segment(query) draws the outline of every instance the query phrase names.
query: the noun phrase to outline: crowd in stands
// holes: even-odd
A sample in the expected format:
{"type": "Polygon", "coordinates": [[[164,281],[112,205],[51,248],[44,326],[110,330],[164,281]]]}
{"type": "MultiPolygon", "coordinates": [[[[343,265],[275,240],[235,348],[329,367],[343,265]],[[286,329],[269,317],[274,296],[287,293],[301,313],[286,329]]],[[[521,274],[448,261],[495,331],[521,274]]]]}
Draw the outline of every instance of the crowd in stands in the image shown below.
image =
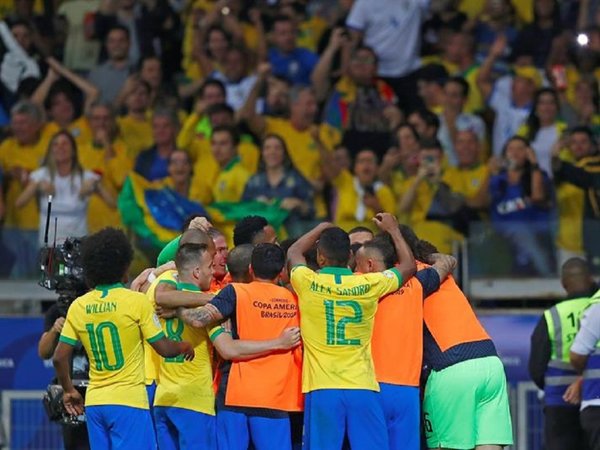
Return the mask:
{"type": "MultiPolygon", "coordinates": [[[[178,201],[202,205],[255,202],[276,206],[287,214],[279,233],[294,238],[327,218],[345,229],[373,226],[369,218],[380,212],[394,213],[443,253],[450,253],[467,238],[497,236],[508,250],[511,269],[520,274],[550,276],[561,263],[574,256],[583,256],[600,268],[600,158],[597,141],[600,130],[600,0],[541,0],[311,0],[0,0],[0,180],[0,274],[16,277],[33,275],[46,219],[46,196],[53,195],[53,216],[59,217],[57,240],[121,224],[120,193],[130,177],[140,177],[173,192],[178,201]]],[[[130,229],[134,242],[148,254],[143,237],[130,229]]],[[[233,223],[222,223],[220,227],[230,242],[233,223]]]]}

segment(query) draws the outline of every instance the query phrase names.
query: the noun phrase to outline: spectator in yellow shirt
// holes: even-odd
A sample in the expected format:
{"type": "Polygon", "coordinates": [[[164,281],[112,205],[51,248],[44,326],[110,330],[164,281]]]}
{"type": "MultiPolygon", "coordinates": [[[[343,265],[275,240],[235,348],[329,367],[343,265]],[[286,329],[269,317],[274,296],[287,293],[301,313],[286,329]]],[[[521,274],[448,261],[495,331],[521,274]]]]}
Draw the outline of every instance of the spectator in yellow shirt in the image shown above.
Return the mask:
{"type": "Polygon", "coordinates": [[[90,106],[99,97],[99,90],[90,82],[68,69],[55,59],[50,57],[46,60],[49,66],[46,76],[32,95],[31,100],[46,109],[51,120],[52,134],[62,129],[68,130],[76,140],[80,144],[90,140],[91,136],[89,125],[83,113],[87,112],[90,106]],[[77,94],[75,87],[83,93],[83,109],[76,99],[77,94]]]}
{"type": "Polygon", "coordinates": [[[395,209],[395,201],[393,193],[389,187],[377,179],[378,167],[377,155],[373,150],[365,149],[357,153],[353,167],[353,174],[346,170],[336,171],[334,167],[329,175],[334,175],[331,182],[336,191],[335,199],[333,203],[332,214],[334,221],[338,226],[347,231],[360,226],[375,230],[371,219],[377,214],[383,212],[393,213],[395,209]]]}
{"type": "MultiPolygon", "coordinates": [[[[116,198],[121,189],[128,174],[132,169],[132,161],[128,158],[126,144],[118,137],[117,126],[111,105],[107,103],[96,103],[90,107],[88,118],[93,138],[79,147],[79,158],[84,169],[91,171],[101,176],[101,183],[103,188],[116,198]]],[[[89,202],[87,219],[89,232],[94,233],[108,226],[119,227],[121,222],[118,210],[112,205],[108,204],[97,196],[92,196],[89,202]]]]}
{"type": "Polygon", "coordinates": [[[12,277],[34,276],[38,270],[38,208],[36,202],[32,199],[19,210],[14,207],[15,201],[29,181],[29,174],[39,167],[46,152],[51,135],[48,125],[44,126],[43,111],[34,103],[27,101],[20,101],[11,109],[11,129],[14,136],[4,140],[0,146],[0,167],[4,175],[7,188],[5,201],[6,209],[3,236],[4,243],[15,258],[11,273],[12,277]]]}
{"type": "Polygon", "coordinates": [[[316,193],[316,218],[324,217],[326,213],[321,195],[324,186],[322,168],[322,155],[332,151],[339,142],[341,137],[338,130],[326,124],[314,125],[318,110],[315,94],[311,88],[303,87],[293,88],[290,93],[290,110],[289,119],[262,116],[256,113],[256,101],[260,91],[265,84],[270,70],[270,65],[264,64],[259,67],[259,77],[244,106],[239,112],[240,118],[245,119],[253,133],[263,137],[268,134],[277,134],[283,137],[286,142],[293,165],[313,186],[316,193]]]}
{"type": "Polygon", "coordinates": [[[134,161],[142,151],[152,146],[154,142],[152,130],[152,122],[149,115],[151,88],[149,84],[138,76],[132,76],[126,82],[121,94],[128,114],[117,119],[121,138],[125,144],[127,149],[129,158],[134,161]]]}
{"type": "Polygon", "coordinates": [[[483,164],[481,156],[482,150],[482,143],[476,131],[469,129],[457,131],[455,138],[454,144],[457,160],[457,166],[448,167],[445,172],[445,178],[453,192],[460,194],[464,197],[467,205],[472,208],[479,209],[485,209],[488,205],[488,190],[490,173],[487,165],[483,164]]]}
{"type": "Polygon", "coordinates": [[[421,141],[421,147],[419,155],[419,168],[416,175],[406,180],[403,189],[404,193],[400,199],[399,206],[399,214],[408,214],[409,223],[419,236],[435,245],[440,251],[447,254],[452,252],[453,242],[462,239],[461,235],[449,225],[449,221],[441,220],[440,218],[430,219],[430,212],[439,190],[448,190],[447,177],[443,170],[443,151],[440,144],[437,140],[429,141],[421,141]]]}
{"type": "Polygon", "coordinates": [[[239,136],[236,129],[230,126],[220,126],[213,129],[211,140],[211,150],[214,158],[218,165],[217,171],[213,173],[208,173],[198,166],[192,182],[191,197],[205,205],[215,202],[239,202],[242,197],[245,187],[250,175],[241,163],[238,152],[239,136]]]}

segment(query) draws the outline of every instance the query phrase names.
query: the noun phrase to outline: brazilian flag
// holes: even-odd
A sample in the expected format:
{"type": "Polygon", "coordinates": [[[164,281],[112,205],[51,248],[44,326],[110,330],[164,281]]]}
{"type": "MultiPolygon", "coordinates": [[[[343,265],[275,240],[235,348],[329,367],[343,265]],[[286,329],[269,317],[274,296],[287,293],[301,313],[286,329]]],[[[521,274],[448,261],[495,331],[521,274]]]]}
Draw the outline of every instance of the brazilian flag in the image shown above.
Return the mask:
{"type": "Polygon", "coordinates": [[[139,238],[148,243],[156,249],[160,249],[169,242],[180,234],[184,223],[191,214],[198,214],[205,217],[218,228],[220,224],[232,224],[249,215],[257,215],[263,217],[278,230],[287,217],[289,213],[279,207],[279,202],[272,204],[266,204],[262,202],[224,202],[216,203],[206,206],[182,196],[173,189],[168,179],[151,182],[136,173],[131,173],[128,177],[118,198],[118,206],[123,223],[128,228],[139,238]]]}

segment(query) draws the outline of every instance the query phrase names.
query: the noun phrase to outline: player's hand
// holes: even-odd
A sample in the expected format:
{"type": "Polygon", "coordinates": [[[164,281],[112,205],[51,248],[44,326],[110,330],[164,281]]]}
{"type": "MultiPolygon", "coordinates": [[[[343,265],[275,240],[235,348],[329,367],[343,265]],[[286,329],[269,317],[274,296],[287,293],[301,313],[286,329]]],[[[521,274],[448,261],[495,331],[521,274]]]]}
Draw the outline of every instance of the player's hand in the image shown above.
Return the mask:
{"type": "Polygon", "coordinates": [[[164,308],[160,306],[156,305],[155,311],[158,317],[162,319],[169,319],[177,317],[177,314],[175,309],[164,308]]]}
{"type": "Polygon", "coordinates": [[[184,355],[184,359],[187,361],[190,361],[194,359],[195,355],[194,349],[193,349],[192,345],[188,342],[183,342],[179,343],[180,350],[180,354],[184,355]]]}
{"type": "Polygon", "coordinates": [[[204,217],[196,217],[191,221],[189,226],[188,229],[197,229],[204,232],[208,232],[209,229],[213,228],[212,224],[204,217]]]}
{"type": "Polygon", "coordinates": [[[580,377],[575,381],[569,385],[563,396],[563,400],[568,403],[575,405],[581,404],[581,396],[582,378],[580,377]]]}
{"type": "Polygon", "coordinates": [[[141,292],[141,287],[147,282],[149,275],[153,272],[154,268],[147,268],[135,278],[132,282],[130,286],[131,291],[141,292]]]}
{"type": "Polygon", "coordinates": [[[72,391],[66,392],[63,395],[63,403],[67,412],[73,416],[78,416],[84,413],[84,401],[82,396],[77,390],[73,389],[72,391]]]}
{"type": "Polygon", "coordinates": [[[378,213],[372,220],[380,230],[387,232],[391,232],[393,230],[398,230],[399,223],[395,216],[389,213],[378,213]]]}
{"type": "Polygon", "coordinates": [[[452,272],[456,268],[457,264],[457,259],[453,256],[445,254],[439,253],[432,253],[427,257],[425,262],[431,265],[437,264],[442,266],[450,272],[452,272]]]}
{"type": "Polygon", "coordinates": [[[290,327],[292,328],[287,328],[283,331],[279,337],[280,345],[280,349],[287,350],[293,348],[300,344],[301,339],[300,328],[298,327],[290,327]]]}
{"type": "Polygon", "coordinates": [[[52,327],[52,330],[56,333],[60,335],[64,326],[65,320],[65,318],[63,317],[59,317],[54,323],[52,327]]]}

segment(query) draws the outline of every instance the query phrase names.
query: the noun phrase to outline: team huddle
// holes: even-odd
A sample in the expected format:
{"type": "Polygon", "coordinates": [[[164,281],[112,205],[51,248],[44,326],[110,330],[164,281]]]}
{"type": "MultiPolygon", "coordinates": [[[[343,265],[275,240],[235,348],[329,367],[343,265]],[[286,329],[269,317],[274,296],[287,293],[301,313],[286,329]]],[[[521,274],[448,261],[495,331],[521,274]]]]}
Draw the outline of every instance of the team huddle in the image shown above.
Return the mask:
{"type": "Polygon", "coordinates": [[[420,449],[423,429],[428,448],[493,449],[512,444],[512,430],[504,369],[491,340],[452,277],[456,259],[441,254],[386,212],[372,219],[381,232],[374,236],[369,229],[346,231],[324,222],[297,240],[277,245],[274,231],[262,218],[248,217],[237,224],[233,239],[235,247],[228,253],[224,237],[203,218],[194,218],[185,233],[165,247],[159,258],[160,267],[144,271],[128,288],[123,285],[133,252],[123,232],[108,228],[83,239],[82,262],[87,282],[93,289],[71,304],[53,359],[64,392],[63,402],[68,412],[78,416],[84,412],[84,399],[71,383],[69,363],[75,343],[81,342],[90,359],[90,381],[85,398],[85,412],[91,449],[290,449],[299,447],[293,419],[303,416],[301,448],[314,450],[361,449],[420,449]]]}

